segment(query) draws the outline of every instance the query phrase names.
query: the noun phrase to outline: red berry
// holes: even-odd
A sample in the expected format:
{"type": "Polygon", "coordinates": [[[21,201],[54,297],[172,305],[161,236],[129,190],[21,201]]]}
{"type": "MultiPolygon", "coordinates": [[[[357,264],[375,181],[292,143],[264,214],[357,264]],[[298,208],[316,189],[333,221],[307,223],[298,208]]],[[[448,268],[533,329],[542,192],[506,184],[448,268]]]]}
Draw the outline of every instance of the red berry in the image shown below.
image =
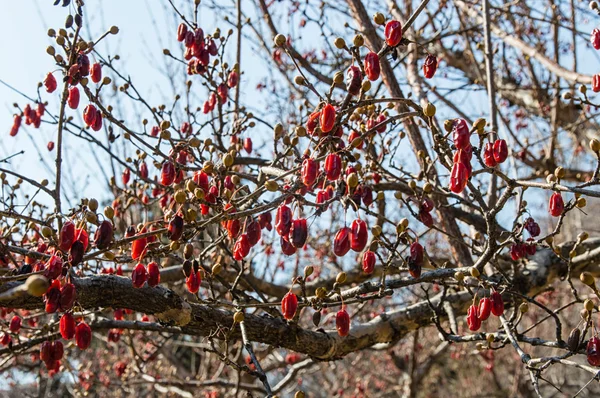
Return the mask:
{"type": "Polygon", "coordinates": [[[386,42],[388,46],[393,47],[397,46],[400,42],[402,38],[402,26],[400,22],[395,20],[391,20],[386,24],[384,33],[386,42]]]}
{"type": "Polygon", "coordinates": [[[359,219],[355,219],[351,224],[350,245],[351,249],[356,252],[361,252],[366,246],[368,239],[368,229],[365,221],[359,219]]]}
{"type": "Polygon", "coordinates": [[[11,128],[10,135],[11,136],[16,136],[21,125],[22,121],[22,116],[18,115],[14,115],[13,124],[11,128]]]}
{"type": "MultiPolygon", "coordinates": [[[[132,243],[131,251],[131,255],[134,260],[140,260],[146,255],[147,251],[147,238],[143,237],[135,240],[132,243]]],[[[145,230],[142,231],[145,232],[145,230]]]]}
{"type": "Polygon", "coordinates": [[[88,126],[92,126],[95,122],[97,115],[97,110],[95,106],[91,104],[89,104],[84,108],[83,117],[84,123],[88,126]]]}
{"type": "Polygon", "coordinates": [[[59,236],[59,248],[63,251],[68,251],[71,247],[75,239],[75,225],[70,221],[68,221],[63,224],[59,236]]]}
{"type": "Polygon", "coordinates": [[[470,145],[470,134],[469,129],[467,123],[464,119],[455,119],[454,121],[452,130],[453,134],[453,142],[457,149],[467,149],[470,145]]]}
{"type": "Polygon", "coordinates": [[[60,322],[60,332],[63,339],[68,340],[72,339],[75,335],[75,321],[73,315],[70,313],[66,313],[61,316],[60,322]]]}
{"type": "Polygon", "coordinates": [[[68,97],[67,102],[68,106],[72,109],[76,109],[78,107],[80,99],[80,95],[79,90],[77,87],[70,87],[68,91],[68,97]]]}
{"type": "Polygon", "coordinates": [[[18,333],[21,327],[21,325],[22,321],[20,317],[16,315],[14,315],[11,320],[9,326],[9,330],[13,333],[18,333]]]}
{"type": "Polygon", "coordinates": [[[48,73],[44,81],[44,85],[48,93],[51,93],[55,91],[57,87],[57,82],[55,78],[52,73],[48,73]]]}
{"type": "Polygon", "coordinates": [[[530,217],[525,221],[524,228],[528,231],[531,236],[532,237],[536,237],[540,235],[541,231],[539,224],[532,218],[530,217]]]}
{"type": "Polygon", "coordinates": [[[234,254],[234,259],[238,261],[242,260],[249,254],[251,247],[248,237],[246,233],[240,235],[235,244],[233,252],[234,254]]]}
{"type": "Polygon", "coordinates": [[[287,237],[281,236],[280,238],[280,242],[282,253],[288,256],[290,256],[296,253],[296,247],[291,243],[289,241],[287,237]]]}
{"type": "Polygon", "coordinates": [[[187,25],[184,23],[180,23],[178,27],[177,34],[177,39],[179,42],[183,42],[185,39],[188,32],[187,25]]]}
{"type": "Polygon", "coordinates": [[[478,309],[476,305],[475,306],[474,304],[469,307],[467,317],[467,322],[468,326],[471,331],[476,331],[480,329],[481,325],[481,320],[478,313],[478,309]]]}
{"type": "Polygon", "coordinates": [[[95,131],[99,131],[102,127],[102,119],[103,121],[102,113],[99,111],[97,111],[96,116],[94,122],[91,126],[92,130],[95,131]]]}
{"type": "Polygon", "coordinates": [[[51,361],[59,361],[63,358],[64,352],[64,347],[61,341],[57,340],[52,345],[52,347],[50,353],[51,361]]]}
{"type": "Polygon", "coordinates": [[[158,285],[160,282],[160,272],[158,264],[153,261],[148,264],[148,284],[150,287],[154,287],[158,285]]]}
{"type": "Polygon", "coordinates": [[[281,310],[283,315],[286,320],[289,320],[293,319],[297,310],[298,304],[297,296],[293,292],[288,292],[283,298],[281,304],[281,310]]]}
{"type": "Polygon", "coordinates": [[[176,241],[180,239],[183,233],[184,227],[184,221],[182,217],[178,214],[173,217],[169,223],[168,228],[167,235],[171,241],[176,241]]]}
{"type": "Polygon", "coordinates": [[[501,316],[504,312],[504,303],[502,297],[498,292],[494,291],[491,295],[490,298],[492,305],[491,313],[496,316],[501,316]]]}
{"type": "Polygon", "coordinates": [[[239,81],[239,77],[238,73],[234,70],[229,73],[227,81],[227,85],[231,88],[236,87],[239,81]]]}
{"type": "Polygon", "coordinates": [[[378,79],[380,75],[380,64],[378,55],[374,52],[370,52],[365,56],[364,65],[365,75],[369,80],[374,81],[378,79]]]}
{"type": "Polygon", "coordinates": [[[363,271],[367,274],[371,274],[374,270],[375,265],[376,261],[376,257],[375,253],[369,250],[363,254],[362,267],[363,271]]]}
{"type": "Polygon", "coordinates": [[[261,227],[260,223],[259,222],[252,220],[246,227],[246,234],[248,235],[248,239],[249,243],[251,246],[255,246],[260,240],[262,236],[261,227]]]}
{"type": "Polygon", "coordinates": [[[249,137],[247,137],[243,139],[243,147],[247,154],[251,154],[253,147],[252,139],[249,137]]]}
{"type": "Polygon", "coordinates": [[[491,143],[486,143],[484,149],[483,154],[484,162],[487,167],[494,167],[498,164],[494,157],[493,144],[491,143]]]}
{"type": "Polygon", "coordinates": [[[560,193],[556,192],[555,191],[550,198],[549,203],[549,213],[554,217],[559,217],[562,213],[564,209],[564,202],[560,193]]]}
{"type": "Polygon", "coordinates": [[[75,334],[75,340],[76,344],[79,349],[84,350],[90,346],[92,338],[92,332],[90,326],[84,322],[82,322],[76,327],[75,334]]]}
{"type": "Polygon", "coordinates": [[[328,133],[333,129],[335,122],[336,116],[336,112],[334,106],[328,103],[323,108],[321,112],[319,120],[320,124],[321,131],[324,133],[328,133]]]}
{"type": "Polygon", "coordinates": [[[96,231],[94,239],[96,245],[98,249],[105,249],[109,246],[112,241],[113,237],[113,229],[112,224],[109,220],[104,220],[100,225],[96,231]]]}
{"type": "Polygon", "coordinates": [[[349,251],[351,247],[350,241],[351,229],[347,227],[344,227],[339,230],[335,236],[334,241],[334,251],[335,255],[340,257],[345,255],[349,251]]]}
{"type": "Polygon", "coordinates": [[[468,181],[469,175],[467,168],[465,167],[463,163],[454,163],[452,169],[451,173],[450,186],[450,190],[455,193],[461,193],[466,186],[468,181]]]}
{"type": "Polygon", "coordinates": [[[51,360],[51,357],[53,345],[52,342],[48,341],[44,341],[41,346],[40,351],[40,358],[43,362],[47,362],[51,360]]]}
{"type": "Polygon", "coordinates": [[[600,92],[600,74],[595,74],[597,75],[593,75],[592,80],[592,90],[597,93],[598,92],[600,92]]]}
{"type": "Polygon", "coordinates": [[[305,186],[310,188],[316,180],[319,172],[319,163],[312,158],[308,158],[303,161],[301,170],[302,180],[305,186]]]}
{"type": "Polygon", "coordinates": [[[176,171],[173,162],[169,161],[165,161],[162,166],[161,173],[161,184],[165,186],[168,186],[172,184],[175,180],[176,171]]]}
{"type": "Polygon", "coordinates": [[[346,75],[346,88],[349,94],[353,95],[357,95],[360,93],[362,82],[362,74],[360,70],[357,66],[352,65],[349,68],[346,75]]]}
{"type": "Polygon", "coordinates": [[[595,50],[600,50],[600,30],[597,28],[596,28],[592,31],[590,40],[595,50]]]}
{"type": "Polygon", "coordinates": [[[586,351],[587,359],[589,364],[596,367],[600,366],[600,339],[595,336],[590,338],[586,347],[586,351]]]}
{"type": "Polygon", "coordinates": [[[502,139],[499,139],[494,142],[493,147],[493,152],[494,158],[497,163],[502,163],[507,159],[508,155],[508,150],[507,146],[506,141],[502,139]]]}
{"type": "Polygon", "coordinates": [[[62,273],[63,262],[61,258],[56,255],[52,255],[46,263],[45,267],[45,276],[49,279],[55,279],[59,277],[62,273]]]}
{"type": "Polygon", "coordinates": [[[435,74],[437,69],[437,59],[433,54],[432,56],[431,54],[427,56],[423,65],[424,76],[428,79],[432,78],[435,74]]]}
{"type": "Polygon", "coordinates": [[[327,178],[332,181],[338,180],[341,174],[342,162],[340,155],[333,153],[326,156],[324,168],[326,173],[327,178]]]}
{"type": "Polygon", "coordinates": [[[492,301],[488,298],[482,298],[479,303],[478,311],[479,315],[479,318],[483,321],[488,319],[491,313],[492,305],[492,301]]]}
{"type": "Polygon", "coordinates": [[[90,70],[89,71],[91,80],[95,83],[99,83],[102,77],[102,72],[100,63],[95,63],[90,66],[90,70]]]}
{"type": "Polygon", "coordinates": [[[186,279],[186,285],[190,293],[195,294],[199,291],[199,289],[201,282],[201,276],[200,271],[196,271],[198,272],[191,272],[191,273],[186,279]]]}
{"type": "Polygon", "coordinates": [[[410,254],[408,258],[408,264],[409,272],[413,278],[417,278],[421,276],[421,271],[424,260],[424,250],[422,245],[417,242],[415,242],[410,245],[410,254]]]}
{"type": "Polygon", "coordinates": [[[349,334],[350,326],[350,319],[349,315],[345,309],[341,309],[343,310],[338,311],[336,315],[336,328],[339,335],[339,336],[344,337],[348,335],[349,334]]]}
{"type": "Polygon", "coordinates": [[[297,248],[302,248],[306,242],[308,233],[307,228],[307,220],[305,218],[293,220],[291,226],[289,236],[289,240],[292,245],[297,248]]]}
{"type": "Polygon", "coordinates": [[[275,219],[275,228],[277,233],[281,236],[287,236],[290,230],[292,221],[292,211],[288,206],[284,205],[280,205],[277,209],[275,219]]]}
{"type": "Polygon", "coordinates": [[[146,268],[143,263],[138,263],[134,269],[132,273],[132,283],[135,288],[141,288],[147,280],[147,273],[146,268]]]}
{"type": "Polygon", "coordinates": [[[70,310],[73,306],[74,302],[75,302],[76,292],[75,286],[71,283],[67,283],[60,289],[60,307],[61,311],[66,311],[70,310]]]}

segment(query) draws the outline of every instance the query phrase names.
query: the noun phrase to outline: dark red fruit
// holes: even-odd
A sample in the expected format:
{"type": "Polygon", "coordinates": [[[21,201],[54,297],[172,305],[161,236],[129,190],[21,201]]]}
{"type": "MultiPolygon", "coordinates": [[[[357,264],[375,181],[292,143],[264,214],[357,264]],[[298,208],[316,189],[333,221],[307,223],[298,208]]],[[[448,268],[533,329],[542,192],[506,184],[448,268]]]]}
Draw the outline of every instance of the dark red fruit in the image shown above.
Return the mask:
{"type": "Polygon", "coordinates": [[[148,264],[148,285],[152,287],[153,287],[157,286],[160,282],[160,270],[158,264],[153,261],[148,264]]]}
{"type": "Polygon", "coordinates": [[[76,344],[79,349],[84,350],[90,346],[92,338],[92,331],[89,325],[85,322],[81,322],[76,328],[75,333],[75,340],[76,344]]]}
{"type": "Polygon", "coordinates": [[[374,270],[376,261],[376,257],[375,253],[369,250],[363,254],[362,265],[363,272],[367,274],[371,274],[374,270]]]}
{"type": "Polygon", "coordinates": [[[288,292],[283,298],[281,304],[281,310],[283,315],[286,320],[291,320],[296,313],[298,305],[298,300],[296,295],[292,292],[288,292]]]}
{"type": "Polygon", "coordinates": [[[393,47],[397,46],[400,42],[403,34],[402,30],[402,26],[400,22],[395,20],[391,20],[386,24],[384,33],[386,42],[388,46],[393,47]]]}
{"type": "Polygon", "coordinates": [[[350,319],[349,315],[345,309],[341,309],[343,310],[338,311],[336,315],[336,328],[339,335],[339,336],[344,337],[348,335],[349,334],[350,326],[350,319]]]}
{"type": "Polygon", "coordinates": [[[480,329],[481,325],[481,320],[478,313],[478,309],[476,305],[475,306],[474,304],[469,307],[467,317],[467,322],[468,326],[471,331],[476,331],[480,329]]]}
{"type": "Polygon", "coordinates": [[[343,256],[351,249],[350,238],[351,233],[351,229],[347,227],[344,227],[339,230],[335,236],[334,241],[334,248],[333,248],[335,256],[343,256]]]}
{"type": "Polygon", "coordinates": [[[132,283],[135,288],[141,288],[147,280],[147,273],[146,268],[143,263],[138,263],[132,272],[132,283]]]}
{"type": "Polygon", "coordinates": [[[351,249],[356,252],[361,252],[366,246],[368,239],[368,229],[365,221],[359,219],[355,219],[351,224],[350,245],[351,249]]]}
{"type": "Polygon", "coordinates": [[[378,79],[380,75],[380,64],[378,55],[374,52],[369,52],[365,57],[364,63],[365,75],[369,80],[374,81],[378,79]]]}
{"type": "Polygon", "coordinates": [[[490,298],[492,305],[491,313],[496,316],[501,316],[504,312],[504,303],[502,297],[498,292],[494,291],[491,295],[490,298]]]}
{"type": "Polygon", "coordinates": [[[560,193],[556,192],[555,191],[550,198],[549,203],[549,213],[554,217],[559,217],[562,213],[564,209],[564,202],[560,193]]]}

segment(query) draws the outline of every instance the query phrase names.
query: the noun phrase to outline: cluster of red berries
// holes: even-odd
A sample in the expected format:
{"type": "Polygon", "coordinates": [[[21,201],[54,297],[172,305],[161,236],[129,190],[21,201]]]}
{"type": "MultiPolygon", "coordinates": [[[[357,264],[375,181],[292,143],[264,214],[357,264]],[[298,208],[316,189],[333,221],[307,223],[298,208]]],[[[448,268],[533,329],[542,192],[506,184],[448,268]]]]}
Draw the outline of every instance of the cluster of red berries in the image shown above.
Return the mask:
{"type": "Polygon", "coordinates": [[[493,291],[489,298],[485,297],[480,300],[478,306],[474,304],[469,307],[467,315],[467,323],[470,330],[475,331],[479,330],[483,321],[487,320],[491,314],[497,316],[501,316],[504,312],[504,303],[500,293],[493,291]]]}
{"type": "Polygon", "coordinates": [[[503,139],[496,139],[493,143],[489,142],[484,146],[483,155],[485,165],[489,167],[494,167],[499,164],[503,163],[508,157],[508,149],[506,141],[503,139]]]}
{"type": "Polygon", "coordinates": [[[141,288],[147,280],[149,286],[153,287],[157,286],[160,282],[160,272],[158,264],[153,261],[146,266],[142,263],[138,263],[132,272],[132,283],[135,288],[141,288]]]}
{"type": "Polygon", "coordinates": [[[34,125],[34,128],[39,128],[41,124],[41,118],[45,112],[45,107],[44,103],[38,102],[35,110],[28,104],[24,107],[22,115],[14,115],[13,122],[10,132],[10,136],[16,136],[21,126],[23,117],[25,118],[25,125],[34,125]]]}
{"type": "Polygon", "coordinates": [[[471,162],[473,151],[470,141],[470,132],[467,123],[464,119],[454,119],[452,126],[453,142],[457,150],[454,155],[453,160],[453,166],[451,170],[450,186],[450,190],[455,193],[461,193],[467,185],[467,183],[471,176],[472,170],[471,162]]]}

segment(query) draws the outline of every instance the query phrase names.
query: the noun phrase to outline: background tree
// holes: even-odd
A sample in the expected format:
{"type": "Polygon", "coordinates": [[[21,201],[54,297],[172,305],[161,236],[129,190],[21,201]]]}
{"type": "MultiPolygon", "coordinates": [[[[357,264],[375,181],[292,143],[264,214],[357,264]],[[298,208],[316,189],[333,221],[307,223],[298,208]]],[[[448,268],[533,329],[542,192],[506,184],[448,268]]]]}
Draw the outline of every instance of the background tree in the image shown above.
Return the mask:
{"type": "Polygon", "coordinates": [[[3,158],[0,253],[1,365],[12,394],[123,396],[136,395],[215,396],[593,396],[599,392],[600,341],[595,327],[599,296],[594,277],[600,275],[600,237],[592,223],[599,195],[600,146],[595,93],[600,91],[600,75],[595,75],[600,43],[597,2],[565,1],[368,1],[167,1],[162,12],[174,25],[156,35],[166,49],[150,59],[161,67],[166,82],[160,99],[138,88],[144,71],[127,69],[123,55],[102,47],[128,28],[113,26],[93,34],[87,6],[78,0],[62,0],[66,22],[47,31],[53,42],[46,50],[56,66],[39,83],[36,94],[15,104],[14,122],[2,142],[27,138],[40,145],[39,129],[53,135],[45,144],[52,157],[52,181],[41,177],[45,160],[30,173],[19,151],[3,158]],[[91,170],[91,181],[106,184],[96,198],[81,197],[76,182],[84,169],[91,170]],[[199,23],[203,15],[212,15],[218,27],[210,30],[199,23]],[[81,143],[74,165],[66,139],[81,143]],[[268,67],[257,72],[257,59],[268,67]]]}

